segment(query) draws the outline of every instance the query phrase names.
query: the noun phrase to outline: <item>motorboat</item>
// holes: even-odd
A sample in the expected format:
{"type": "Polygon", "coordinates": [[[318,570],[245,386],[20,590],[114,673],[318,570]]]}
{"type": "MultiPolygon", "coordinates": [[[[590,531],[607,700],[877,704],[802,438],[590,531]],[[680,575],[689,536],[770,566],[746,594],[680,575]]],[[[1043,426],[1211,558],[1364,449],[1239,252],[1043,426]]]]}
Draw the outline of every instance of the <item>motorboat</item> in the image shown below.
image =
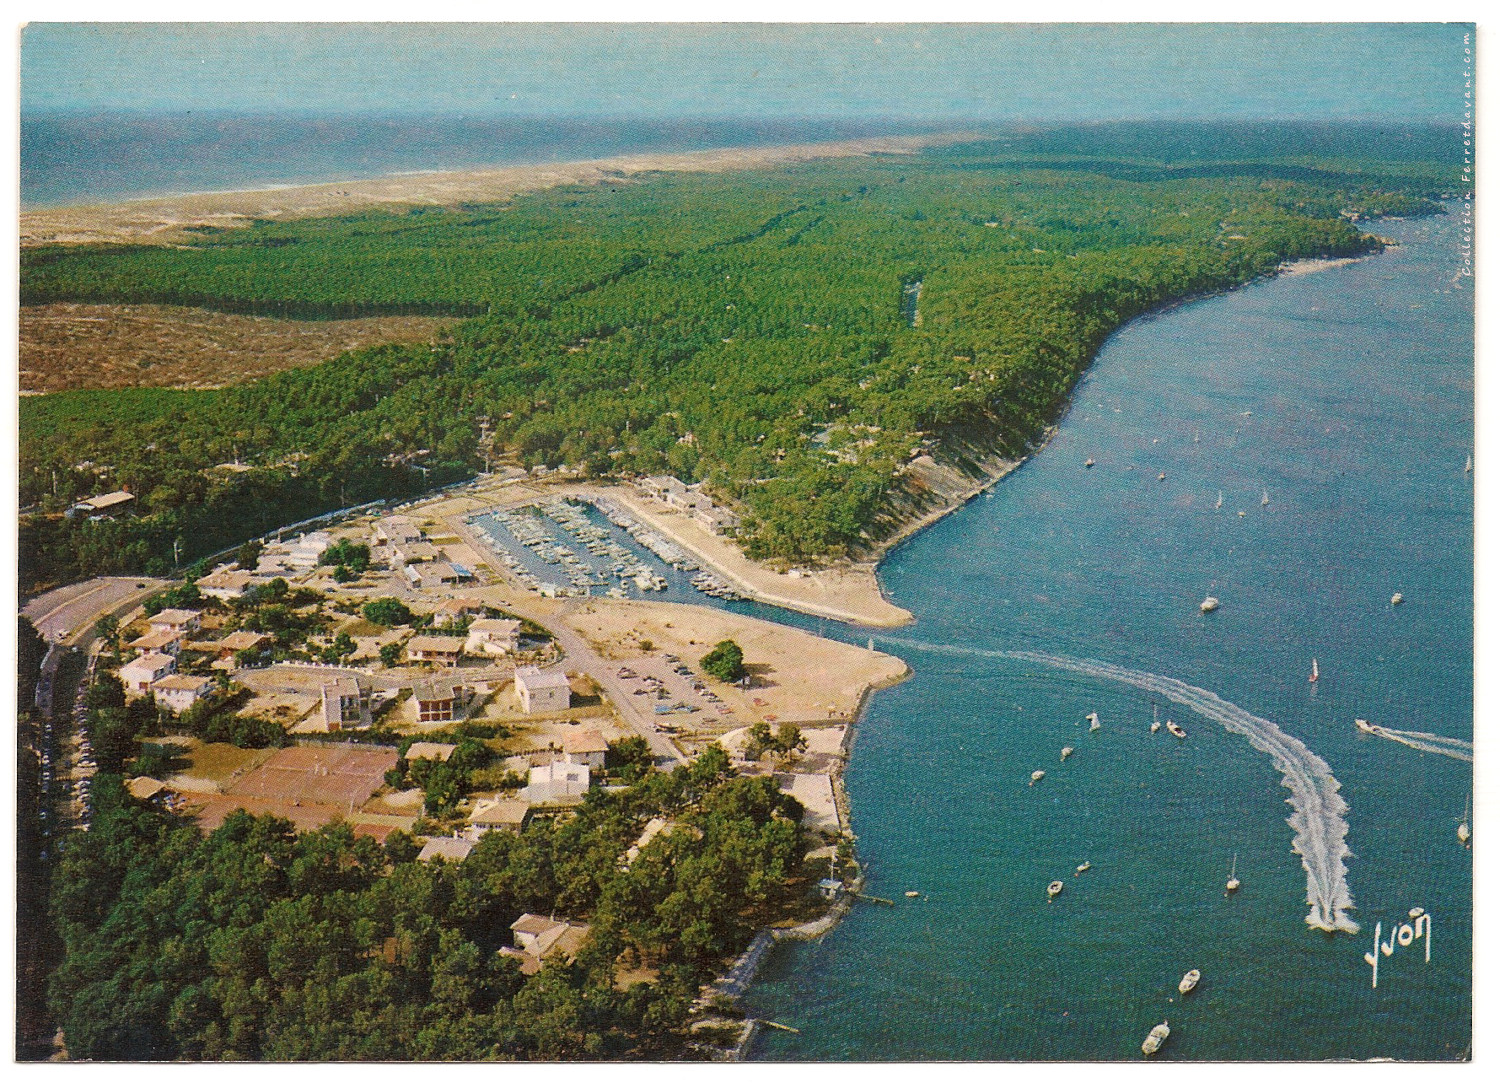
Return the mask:
{"type": "Polygon", "coordinates": [[[1181,979],[1178,986],[1179,993],[1185,996],[1193,990],[1197,985],[1201,977],[1201,973],[1198,969],[1194,968],[1185,973],[1181,979]]]}
{"type": "Polygon", "coordinates": [[[1223,504],[1223,496],[1222,491],[1219,491],[1217,500],[1214,506],[1216,510],[1221,509],[1223,504]]]}
{"type": "Polygon", "coordinates": [[[1164,481],[1166,476],[1165,472],[1160,472],[1158,476],[1158,481],[1164,481]]]}
{"type": "Polygon", "coordinates": [[[1095,460],[1091,458],[1087,458],[1084,464],[1085,468],[1092,468],[1095,464],[1095,460]]]}
{"type": "Polygon", "coordinates": [[[1173,735],[1179,738],[1185,738],[1187,735],[1185,731],[1173,721],[1169,720],[1166,723],[1167,730],[1173,735]]]}
{"type": "Polygon", "coordinates": [[[1071,746],[1066,746],[1061,749],[1061,754],[1060,758],[1063,762],[1072,754],[1073,750],[1071,746]]]}
{"type": "Polygon", "coordinates": [[[1158,706],[1153,703],[1153,719],[1150,726],[1150,730],[1153,734],[1159,731],[1161,725],[1158,716],[1158,706]]]}
{"type": "Polygon", "coordinates": [[[910,898],[920,898],[920,892],[915,890],[909,890],[905,892],[905,897],[910,898]]]}
{"type": "Polygon", "coordinates": [[[1045,771],[1040,769],[1032,772],[1030,779],[1029,785],[1033,785],[1045,776],[1045,771]]]}
{"type": "Polygon", "coordinates": [[[1320,677],[1318,665],[1316,658],[1312,658],[1312,670],[1308,679],[1310,683],[1316,683],[1320,677]]]}
{"type": "Polygon", "coordinates": [[[1361,732],[1371,734],[1377,734],[1377,728],[1364,719],[1356,718],[1354,721],[1357,729],[1361,732]]]}
{"type": "Polygon", "coordinates": [[[1467,797],[1464,816],[1457,829],[1457,838],[1461,845],[1468,847],[1472,835],[1468,824],[1469,812],[1469,805],[1467,797]]]}
{"type": "Polygon", "coordinates": [[[1209,595],[1200,604],[1200,611],[1206,614],[1214,611],[1219,608],[1221,603],[1216,597],[1209,595]]]}
{"type": "Polygon", "coordinates": [[[1400,605],[1404,600],[1403,593],[1397,592],[1392,595],[1390,605],[1395,606],[1400,605]]]}
{"type": "Polygon", "coordinates": [[[1268,506],[1270,502],[1268,492],[1267,490],[1263,489],[1261,504],[1262,507],[1268,506]]]}
{"type": "Polygon", "coordinates": [[[1170,1035],[1170,1029],[1167,1019],[1160,1024],[1153,1027],[1142,1044],[1141,1048],[1144,1055],[1151,1056],[1158,1052],[1170,1035]]]}
{"type": "Polygon", "coordinates": [[[1225,886],[1226,895],[1231,894],[1238,890],[1241,885],[1239,880],[1236,875],[1237,853],[1232,860],[1231,872],[1225,886]]]}
{"type": "Polygon", "coordinates": [[[1161,727],[1160,721],[1153,721],[1150,726],[1150,732],[1155,733],[1159,731],[1161,727]]]}
{"type": "Polygon", "coordinates": [[[1091,712],[1084,717],[1090,724],[1089,731],[1094,732],[1102,727],[1096,712],[1091,712]]]}
{"type": "Polygon", "coordinates": [[[1062,881],[1058,880],[1053,880],[1046,888],[1049,901],[1056,897],[1063,889],[1064,885],[1062,881]]]}
{"type": "Polygon", "coordinates": [[[1086,860],[1075,868],[1075,877],[1091,868],[1091,861],[1086,860]]]}

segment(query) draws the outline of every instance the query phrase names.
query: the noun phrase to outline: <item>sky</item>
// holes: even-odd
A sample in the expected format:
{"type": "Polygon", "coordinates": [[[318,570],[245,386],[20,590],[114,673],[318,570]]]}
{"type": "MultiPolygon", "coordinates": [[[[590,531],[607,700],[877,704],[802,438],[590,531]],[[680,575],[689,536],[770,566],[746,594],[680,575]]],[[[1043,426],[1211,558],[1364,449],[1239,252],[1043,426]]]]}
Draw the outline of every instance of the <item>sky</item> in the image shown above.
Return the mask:
{"type": "Polygon", "coordinates": [[[31,23],[22,35],[22,113],[120,110],[650,117],[887,117],[1013,121],[1173,119],[1411,120],[1453,122],[1459,109],[1465,26],[1454,24],[1061,24],[837,25],[799,24],[31,23]]]}

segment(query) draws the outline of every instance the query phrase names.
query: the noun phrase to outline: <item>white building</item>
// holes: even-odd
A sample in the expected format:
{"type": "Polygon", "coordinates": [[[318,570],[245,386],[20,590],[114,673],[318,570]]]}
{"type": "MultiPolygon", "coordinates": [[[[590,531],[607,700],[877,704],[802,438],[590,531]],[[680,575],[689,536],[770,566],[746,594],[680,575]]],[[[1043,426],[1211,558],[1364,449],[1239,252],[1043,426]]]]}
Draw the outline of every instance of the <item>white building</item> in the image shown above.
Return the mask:
{"type": "Polygon", "coordinates": [[[197,630],[201,623],[201,615],[194,610],[175,609],[164,609],[149,618],[149,626],[153,632],[165,631],[174,633],[180,636],[197,630]]]}
{"type": "Polygon", "coordinates": [[[253,573],[225,565],[197,581],[198,588],[205,595],[228,602],[245,596],[260,581],[253,573]]]}
{"type": "Polygon", "coordinates": [[[566,762],[585,766],[597,770],[603,770],[609,745],[598,731],[586,730],[579,732],[569,732],[562,738],[562,748],[566,762]]]}
{"type": "Polygon", "coordinates": [[[506,656],[515,652],[518,645],[521,624],[520,620],[481,618],[473,621],[468,628],[465,652],[472,655],[506,656]]]}
{"type": "Polygon", "coordinates": [[[461,863],[474,848],[475,842],[465,838],[449,837],[440,837],[428,840],[418,855],[417,860],[424,863],[440,857],[454,863],[461,863]]]}
{"type": "Polygon", "coordinates": [[[153,683],[176,672],[176,660],[173,656],[158,652],[152,652],[141,656],[121,666],[117,674],[127,691],[138,693],[149,692],[153,683]]]}
{"type": "Polygon", "coordinates": [[[126,646],[145,654],[158,652],[178,656],[184,639],[180,633],[168,630],[159,631],[151,631],[129,642],[126,646]]]}
{"type": "Polygon", "coordinates": [[[464,837],[476,843],[489,831],[500,830],[518,833],[524,829],[530,817],[530,806],[525,800],[503,799],[498,798],[478,801],[468,817],[464,837]]]}
{"type": "Polygon", "coordinates": [[[213,680],[209,678],[175,674],[164,677],[152,684],[151,691],[157,704],[179,713],[183,712],[211,693],[214,685],[213,680]]]}
{"type": "Polygon", "coordinates": [[[529,803],[538,804],[563,802],[580,797],[587,792],[590,782],[590,770],[587,766],[558,761],[549,764],[530,768],[528,785],[521,793],[521,798],[529,803]]]}
{"type": "Polygon", "coordinates": [[[523,713],[534,714],[566,710],[570,705],[570,689],[566,673],[560,669],[542,670],[535,666],[522,666],[517,669],[515,675],[516,690],[523,713]]]}
{"type": "Polygon", "coordinates": [[[356,676],[342,675],[323,685],[321,691],[322,718],[327,732],[338,732],[344,729],[361,727],[370,725],[372,720],[370,687],[356,676]]]}

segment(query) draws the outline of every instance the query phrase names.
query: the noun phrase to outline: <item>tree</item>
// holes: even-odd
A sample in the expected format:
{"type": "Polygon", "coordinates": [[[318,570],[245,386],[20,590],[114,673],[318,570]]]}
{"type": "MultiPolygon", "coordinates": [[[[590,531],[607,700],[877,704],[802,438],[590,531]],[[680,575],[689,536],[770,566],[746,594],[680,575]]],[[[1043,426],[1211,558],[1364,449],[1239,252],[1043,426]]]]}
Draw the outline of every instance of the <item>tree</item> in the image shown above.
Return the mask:
{"type": "Polygon", "coordinates": [[[332,645],[333,651],[338,658],[346,658],[354,654],[357,649],[357,645],[347,633],[341,631],[336,635],[332,645]]]}
{"type": "Polygon", "coordinates": [[[390,627],[412,623],[413,615],[409,608],[399,600],[388,597],[374,600],[365,604],[362,609],[363,618],[375,624],[390,627]]]}
{"type": "Polygon", "coordinates": [[[723,640],[700,660],[700,666],[704,672],[725,682],[734,682],[740,680],[745,674],[742,650],[733,640],[723,640]]]}
{"type": "Polygon", "coordinates": [[[401,643],[386,643],[379,648],[379,657],[383,666],[390,667],[396,666],[400,658],[402,651],[401,643]]]}
{"type": "Polygon", "coordinates": [[[257,566],[264,548],[264,544],[257,540],[250,540],[242,544],[236,552],[236,559],[237,567],[243,570],[253,571],[257,566]]]}

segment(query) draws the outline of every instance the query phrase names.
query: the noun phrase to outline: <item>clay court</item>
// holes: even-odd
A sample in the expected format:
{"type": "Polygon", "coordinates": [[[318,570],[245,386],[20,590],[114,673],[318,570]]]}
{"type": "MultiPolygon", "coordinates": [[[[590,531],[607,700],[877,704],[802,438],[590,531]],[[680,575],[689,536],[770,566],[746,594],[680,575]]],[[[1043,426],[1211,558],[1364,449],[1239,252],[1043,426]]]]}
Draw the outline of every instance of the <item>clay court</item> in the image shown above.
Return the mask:
{"type": "Polygon", "coordinates": [[[331,805],[344,809],[357,808],[365,803],[382,784],[385,772],[396,764],[396,749],[343,746],[309,746],[292,747],[279,750],[264,763],[237,779],[226,791],[229,795],[299,805],[331,805]]]}

